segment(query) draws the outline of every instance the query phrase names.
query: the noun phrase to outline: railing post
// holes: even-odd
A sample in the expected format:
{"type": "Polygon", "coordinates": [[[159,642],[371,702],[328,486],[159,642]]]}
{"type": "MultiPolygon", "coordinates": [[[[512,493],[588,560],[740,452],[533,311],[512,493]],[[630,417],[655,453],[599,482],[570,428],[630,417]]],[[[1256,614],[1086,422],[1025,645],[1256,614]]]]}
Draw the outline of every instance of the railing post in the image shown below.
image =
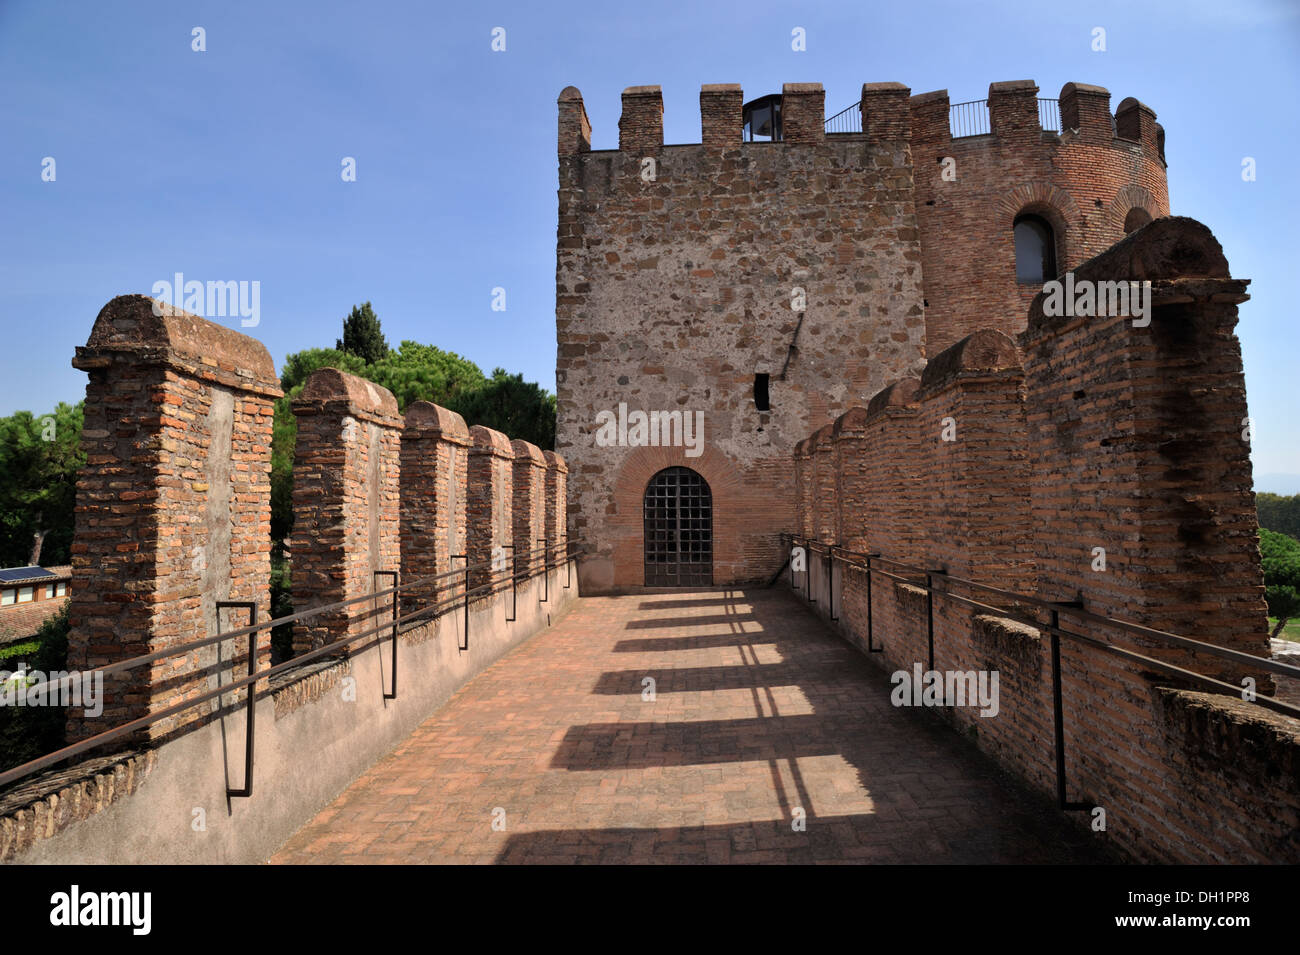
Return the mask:
{"type": "Polygon", "coordinates": [[[535,540],[543,543],[542,556],[544,587],[544,593],[539,602],[542,603],[548,602],[549,598],[549,537],[542,537],[535,540]]]}
{"type": "MultiPolygon", "coordinates": [[[[511,553],[511,574],[512,606],[510,614],[506,618],[506,622],[514,622],[517,617],[517,592],[518,570],[518,555],[513,540],[510,544],[501,545],[502,549],[508,549],[511,553]]],[[[492,591],[495,592],[495,586],[492,591]]]]}
{"type": "MultiPolygon", "coordinates": [[[[227,797],[251,797],[252,793],[254,754],[255,693],[256,681],[249,683],[247,689],[246,712],[246,742],[244,787],[236,789],[227,786],[227,797]]],[[[249,626],[255,626],[257,622],[257,605],[255,601],[216,601],[218,631],[220,627],[220,610],[225,609],[247,609],[249,613],[249,626]]],[[[254,631],[248,635],[248,676],[252,677],[256,673],[257,659],[257,642],[260,631],[254,631]]]]}
{"type": "Polygon", "coordinates": [[[464,646],[458,645],[458,650],[469,651],[469,605],[470,571],[468,553],[449,555],[451,560],[462,559],[466,561],[463,597],[464,607],[464,646]]]}
{"type": "MultiPolygon", "coordinates": [[[[1061,810],[1081,810],[1090,808],[1086,803],[1072,802],[1067,799],[1066,774],[1063,719],[1063,699],[1060,658],[1059,609],[1052,609],[1050,613],[1051,641],[1051,660],[1053,700],[1055,753],[1058,805],[1061,810]]],[[[1058,607],[1082,609],[1082,601],[1061,601],[1056,603],[1058,607]]]]}
{"type": "Polygon", "coordinates": [[[867,603],[867,620],[868,652],[873,653],[883,652],[883,647],[875,647],[873,641],[873,620],[872,579],[873,575],[871,561],[876,554],[867,554],[866,559],[866,567],[867,589],[866,597],[867,603]]]}
{"type": "MultiPolygon", "coordinates": [[[[398,604],[399,594],[396,589],[393,594],[392,609],[391,658],[391,691],[384,691],[382,695],[385,700],[395,699],[397,695],[398,628],[398,604]]],[[[378,590],[375,582],[380,576],[392,577],[394,589],[399,587],[399,571],[393,571],[377,570],[372,573],[372,593],[378,590]]]]}

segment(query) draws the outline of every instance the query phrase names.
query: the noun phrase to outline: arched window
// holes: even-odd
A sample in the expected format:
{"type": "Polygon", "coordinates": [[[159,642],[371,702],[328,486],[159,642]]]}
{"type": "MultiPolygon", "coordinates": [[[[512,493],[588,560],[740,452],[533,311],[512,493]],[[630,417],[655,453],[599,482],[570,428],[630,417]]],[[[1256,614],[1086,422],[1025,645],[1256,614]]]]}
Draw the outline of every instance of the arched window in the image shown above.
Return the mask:
{"type": "Polygon", "coordinates": [[[1151,215],[1144,209],[1140,207],[1135,207],[1127,213],[1124,223],[1123,230],[1126,235],[1144,226],[1152,221],[1151,215]]]}
{"type": "Polygon", "coordinates": [[[1013,228],[1016,260],[1016,282],[1027,284],[1041,284],[1055,277],[1057,273],[1055,250],[1055,237],[1051,226],[1045,219],[1032,213],[1016,217],[1013,228]]]}

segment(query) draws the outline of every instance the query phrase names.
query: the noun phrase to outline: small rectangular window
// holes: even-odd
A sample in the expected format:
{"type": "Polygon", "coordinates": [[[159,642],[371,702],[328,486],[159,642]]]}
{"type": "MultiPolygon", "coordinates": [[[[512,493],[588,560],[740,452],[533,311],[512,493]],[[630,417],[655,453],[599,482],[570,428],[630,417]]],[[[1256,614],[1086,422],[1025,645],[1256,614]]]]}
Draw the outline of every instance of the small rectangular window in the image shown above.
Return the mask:
{"type": "Polygon", "coordinates": [[[32,586],[20,587],[18,593],[18,602],[28,602],[33,600],[34,593],[34,589],[32,586]]]}
{"type": "Polygon", "coordinates": [[[756,409],[759,411],[765,412],[770,410],[769,389],[769,374],[765,373],[757,373],[754,379],[754,398],[756,409]]]}
{"type": "Polygon", "coordinates": [[[12,605],[15,601],[15,591],[12,589],[7,589],[0,592],[0,606],[5,606],[12,605]]]}
{"type": "Polygon", "coordinates": [[[66,583],[61,582],[56,585],[56,596],[61,597],[66,595],[66,583]]]}

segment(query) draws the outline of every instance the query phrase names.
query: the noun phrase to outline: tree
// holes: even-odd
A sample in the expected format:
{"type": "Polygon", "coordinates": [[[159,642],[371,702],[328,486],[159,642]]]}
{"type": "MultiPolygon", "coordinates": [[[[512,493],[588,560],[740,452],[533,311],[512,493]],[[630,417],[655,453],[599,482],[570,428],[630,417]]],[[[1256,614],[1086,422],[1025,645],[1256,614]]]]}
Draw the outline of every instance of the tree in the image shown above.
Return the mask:
{"type": "Polygon", "coordinates": [[[1264,573],[1265,595],[1269,613],[1278,620],[1270,636],[1276,638],[1290,619],[1300,616],[1300,541],[1283,534],[1265,529],[1260,529],[1260,548],[1264,573]]]}
{"type": "Polygon", "coordinates": [[[59,404],[53,413],[38,417],[24,410],[0,420],[0,566],[18,566],[34,562],[56,565],[70,562],[77,474],[85,459],[81,449],[82,405],[59,404]]]}
{"type": "Polygon", "coordinates": [[[367,301],[360,308],[354,305],[349,315],[343,321],[343,337],[337,341],[336,349],[357,356],[367,363],[379,362],[389,354],[390,349],[382,333],[380,323],[372,308],[371,303],[367,301]]]}
{"type": "Polygon", "coordinates": [[[1300,538],[1300,495],[1286,496],[1268,493],[1259,493],[1256,497],[1258,520],[1260,527],[1288,535],[1293,538],[1300,538]]]}
{"type": "Polygon", "coordinates": [[[478,390],[469,396],[461,413],[469,425],[480,424],[502,432],[509,437],[527,440],[545,451],[554,449],[556,422],[556,397],[533,383],[524,381],[521,374],[508,374],[503,368],[495,368],[492,377],[478,390]]]}

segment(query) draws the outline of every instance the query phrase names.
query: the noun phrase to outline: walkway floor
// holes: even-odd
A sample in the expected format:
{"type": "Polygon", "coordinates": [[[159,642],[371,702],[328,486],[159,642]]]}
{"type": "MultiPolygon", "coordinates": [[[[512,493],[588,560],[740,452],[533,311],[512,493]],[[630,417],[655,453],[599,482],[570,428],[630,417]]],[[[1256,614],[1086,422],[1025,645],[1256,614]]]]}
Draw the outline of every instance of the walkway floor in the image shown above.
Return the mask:
{"type": "Polygon", "coordinates": [[[1033,863],[1105,861],[1040,797],[1018,787],[932,715],[891,706],[887,675],[833,635],[788,592],[762,589],[580,599],[560,621],[476,677],[398,748],[376,764],[280,849],[272,863],[643,862],[1010,862],[1033,863]],[[796,810],[803,810],[805,829],[795,831],[796,810]],[[652,700],[643,684],[655,680],[652,700]]]}

